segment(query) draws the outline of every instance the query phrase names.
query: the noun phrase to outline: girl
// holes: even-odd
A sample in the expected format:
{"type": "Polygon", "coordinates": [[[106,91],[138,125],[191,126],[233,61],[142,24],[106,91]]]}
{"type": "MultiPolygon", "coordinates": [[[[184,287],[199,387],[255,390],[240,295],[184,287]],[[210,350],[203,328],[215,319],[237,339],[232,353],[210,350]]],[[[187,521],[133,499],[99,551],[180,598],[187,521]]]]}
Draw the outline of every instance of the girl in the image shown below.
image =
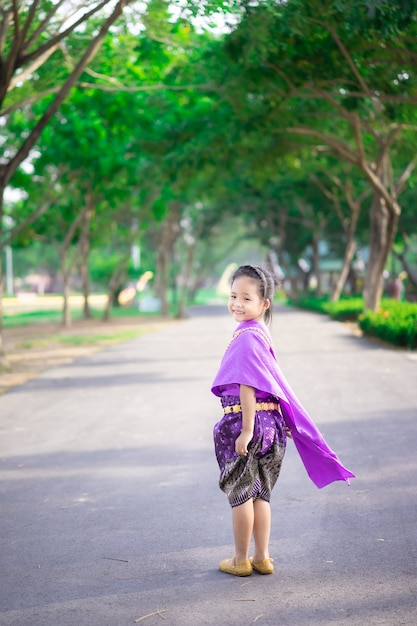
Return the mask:
{"type": "Polygon", "coordinates": [[[292,437],[310,478],[320,488],[336,480],[348,480],[355,475],[345,468],[329,447],[286,381],[278,365],[269,333],[265,325],[271,321],[275,283],[270,273],[263,268],[247,265],[238,268],[233,275],[228,310],[238,325],[224,355],[211,391],[221,398],[225,416],[214,426],[215,451],[220,470],[220,487],[226,494],[232,509],[235,556],[220,562],[220,570],[236,576],[249,576],[254,569],[261,574],[270,574],[275,570],[269,552],[271,517],[269,502],[272,490],[278,478],[285,451],[287,436],[292,437]],[[253,557],[249,559],[249,546],[253,534],[255,548],[253,557]]]}

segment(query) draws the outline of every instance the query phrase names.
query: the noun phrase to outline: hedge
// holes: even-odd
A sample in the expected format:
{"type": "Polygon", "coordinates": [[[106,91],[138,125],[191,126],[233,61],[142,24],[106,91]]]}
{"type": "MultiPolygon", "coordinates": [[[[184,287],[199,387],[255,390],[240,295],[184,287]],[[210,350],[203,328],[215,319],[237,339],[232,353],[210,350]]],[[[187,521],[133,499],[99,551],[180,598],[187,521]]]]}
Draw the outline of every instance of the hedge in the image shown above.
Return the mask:
{"type": "Polygon", "coordinates": [[[361,329],[366,335],[373,336],[394,345],[413,349],[417,349],[417,303],[401,302],[394,300],[385,299],[381,301],[381,306],[377,312],[367,310],[359,315],[358,322],[361,329]]]}
{"type": "Polygon", "coordinates": [[[378,312],[364,311],[364,302],[362,297],[344,298],[337,302],[329,302],[326,297],[316,298],[311,296],[302,298],[291,303],[298,307],[326,314],[337,321],[357,321],[364,334],[375,337],[394,345],[411,349],[417,349],[417,303],[406,302],[383,298],[378,312]]]}
{"type": "Polygon", "coordinates": [[[363,298],[359,297],[346,298],[336,302],[329,302],[327,297],[320,297],[307,296],[293,301],[290,303],[300,308],[311,310],[329,315],[333,319],[340,321],[352,320],[356,321],[358,317],[362,312],[364,308],[364,303],[363,298]]]}

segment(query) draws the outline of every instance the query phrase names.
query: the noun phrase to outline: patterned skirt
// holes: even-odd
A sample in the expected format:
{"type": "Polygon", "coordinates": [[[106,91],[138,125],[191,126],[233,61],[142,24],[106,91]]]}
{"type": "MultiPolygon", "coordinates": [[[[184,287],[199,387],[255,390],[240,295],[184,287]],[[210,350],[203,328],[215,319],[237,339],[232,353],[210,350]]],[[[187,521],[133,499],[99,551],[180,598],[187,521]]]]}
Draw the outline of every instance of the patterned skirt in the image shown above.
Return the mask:
{"type": "MultiPolygon", "coordinates": [[[[225,492],[232,507],[238,506],[249,500],[261,498],[269,502],[272,490],[278,478],[284,456],[286,444],[286,433],[284,420],[279,410],[258,410],[255,415],[254,435],[248,447],[248,456],[239,456],[235,451],[235,442],[242,429],[242,411],[226,413],[214,427],[214,437],[215,451],[220,470],[219,487],[225,492]]],[[[223,407],[236,405],[240,404],[240,398],[235,396],[223,396],[221,399],[223,407]]],[[[276,397],[268,397],[256,401],[261,403],[277,402],[276,397]]]]}

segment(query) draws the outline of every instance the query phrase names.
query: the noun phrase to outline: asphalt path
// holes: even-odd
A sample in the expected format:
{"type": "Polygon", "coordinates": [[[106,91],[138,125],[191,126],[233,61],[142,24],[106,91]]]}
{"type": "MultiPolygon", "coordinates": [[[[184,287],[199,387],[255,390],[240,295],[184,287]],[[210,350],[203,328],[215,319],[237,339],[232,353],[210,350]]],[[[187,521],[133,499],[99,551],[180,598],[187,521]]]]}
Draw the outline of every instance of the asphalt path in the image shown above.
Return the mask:
{"type": "Polygon", "coordinates": [[[357,477],[350,486],[339,481],[319,491],[309,479],[291,441],[272,500],[273,523],[271,549],[277,571],[271,576],[233,577],[218,571],[219,560],[234,555],[229,505],[217,485],[218,470],[213,451],[212,428],[221,415],[219,401],[210,393],[210,385],[235,325],[221,305],[193,309],[189,319],[49,371],[0,397],[0,625],[11,626],[121,626],[136,623],[152,626],[224,626],[408,625],[417,625],[417,375],[416,354],[391,348],[353,335],[347,327],[315,314],[282,308],[275,312],[272,333],[280,364],[294,389],[315,420],[329,444],[357,477]]]}

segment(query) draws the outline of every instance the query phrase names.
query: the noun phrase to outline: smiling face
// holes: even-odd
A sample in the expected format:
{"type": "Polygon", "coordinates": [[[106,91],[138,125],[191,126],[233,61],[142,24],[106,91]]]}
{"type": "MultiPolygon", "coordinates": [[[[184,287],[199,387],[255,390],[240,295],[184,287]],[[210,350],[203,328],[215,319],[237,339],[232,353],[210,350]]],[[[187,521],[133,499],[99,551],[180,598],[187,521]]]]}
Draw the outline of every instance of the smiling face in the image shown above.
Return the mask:
{"type": "Polygon", "coordinates": [[[265,312],[270,306],[269,300],[265,300],[259,295],[258,281],[246,276],[240,276],[234,280],[231,288],[231,292],[228,303],[228,310],[236,322],[251,321],[253,320],[258,321],[262,320],[265,312]]]}

